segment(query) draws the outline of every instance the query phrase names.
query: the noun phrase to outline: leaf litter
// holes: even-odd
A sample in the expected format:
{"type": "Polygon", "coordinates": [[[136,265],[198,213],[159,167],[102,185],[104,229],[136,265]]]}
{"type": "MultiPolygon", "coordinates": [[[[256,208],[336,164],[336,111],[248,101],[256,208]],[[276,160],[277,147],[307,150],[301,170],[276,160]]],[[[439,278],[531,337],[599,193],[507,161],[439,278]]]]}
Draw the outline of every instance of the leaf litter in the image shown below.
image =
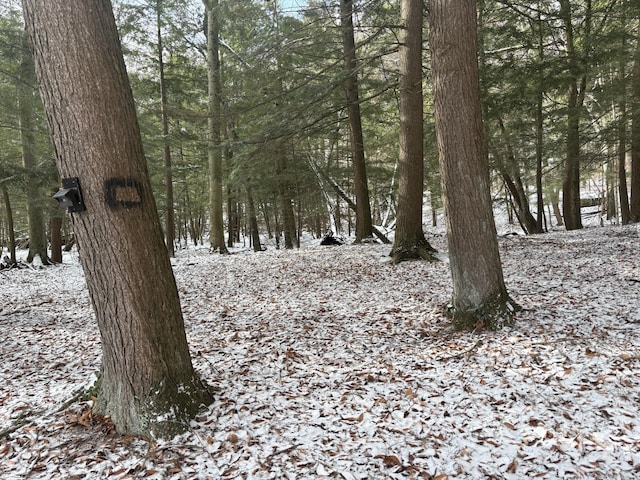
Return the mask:
{"type": "MultiPolygon", "coordinates": [[[[388,245],[322,247],[312,240],[296,251],[238,252],[230,256],[210,255],[206,248],[183,250],[173,260],[193,361],[201,377],[216,389],[215,402],[192,422],[190,431],[167,442],[120,436],[107,419],[93,417],[89,402],[78,401],[76,393],[90,386],[100,365],[100,340],[80,268],[74,255],[58,267],[17,269],[0,272],[0,474],[3,479],[52,479],[129,478],[174,479],[456,479],[587,478],[632,479],[640,475],[640,301],[640,238],[637,227],[608,227],[532,236],[510,236],[499,239],[506,281],[510,293],[523,308],[514,327],[498,332],[451,333],[441,308],[449,299],[451,287],[448,263],[405,262],[394,267],[388,260],[388,245]]],[[[442,252],[447,251],[443,236],[429,239],[442,252]]]]}

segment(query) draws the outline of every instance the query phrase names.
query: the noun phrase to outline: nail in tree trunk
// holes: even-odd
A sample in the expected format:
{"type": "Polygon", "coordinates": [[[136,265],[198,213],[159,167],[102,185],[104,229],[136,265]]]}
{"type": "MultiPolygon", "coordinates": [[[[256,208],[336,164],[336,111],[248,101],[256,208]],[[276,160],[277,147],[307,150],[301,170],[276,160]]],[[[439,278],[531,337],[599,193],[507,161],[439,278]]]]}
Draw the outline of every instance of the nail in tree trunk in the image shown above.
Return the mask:
{"type": "Polygon", "coordinates": [[[122,55],[110,0],[23,0],[25,23],[32,45],[42,95],[61,177],[79,177],[87,210],[72,215],[82,265],[101,336],[102,352],[101,378],[97,383],[96,413],[109,416],[121,433],[159,437],[170,437],[186,429],[188,421],[213,398],[194,371],[189,353],[178,295],[147,170],[133,99],[122,55]]]}
{"type": "Polygon", "coordinates": [[[400,56],[400,138],[398,200],[394,243],[390,254],[395,264],[403,260],[419,258],[431,261],[436,260],[433,254],[435,250],[426,239],[422,228],[424,160],[423,155],[423,105],[422,82],[422,46],[423,0],[401,0],[400,56]]]}
{"type": "Polygon", "coordinates": [[[450,310],[453,320],[453,327],[457,329],[471,329],[481,327],[494,330],[514,323],[515,305],[508,296],[504,282],[492,209],[487,151],[484,139],[481,111],[477,48],[476,0],[431,0],[429,13],[436,128],[439,152],[451,270],[453,282],[453,294],[450,310]]]}

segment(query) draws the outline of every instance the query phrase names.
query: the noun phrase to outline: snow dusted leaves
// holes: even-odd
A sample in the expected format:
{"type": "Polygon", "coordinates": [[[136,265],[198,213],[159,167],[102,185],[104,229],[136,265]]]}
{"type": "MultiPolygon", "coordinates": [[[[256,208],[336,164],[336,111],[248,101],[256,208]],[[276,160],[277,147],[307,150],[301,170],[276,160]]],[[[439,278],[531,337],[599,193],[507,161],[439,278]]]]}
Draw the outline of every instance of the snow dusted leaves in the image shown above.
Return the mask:
{"type": "MultiPolygon", "coordinates": [[[[169,442],[154,444],[113,434],[106,423],[87,414],[86,404],[76,404],[59,414],[55,410],[80,386],[85,385],[100,363],[97,333],[85,294],[49,282],[53,269],[0,272],[2,304],[0,315],[0,430],[12,427],[21,415],[27,423],[0,440],[0,475],[4,478],[153,478],[157,479],[278,478],[406,479],[503,478],[636,478],[640,471],[640,425],[638,419],[640,380],[639,296],[640,292],[640,239],[635,228],[629,227],[500,239],[508,291],[526,309],[518,314],[516,327],[493,334],[449,334],[439,308],[448,301],[451,289],[447,263],[406,262],[394,267],[387,262],[388,246],[306,247],[298,251],[241,252],[231,256],[211,256],[204,251],[183,251],[174,263],[194,361],[202,377],[216,388],[216,401],[192,424],[192,431],[169,442]]],[[[59,267],[82,283],[77,265],[59,267]]],[[[442,251],[444,239],[436,238],[433,244],[442,251]]]]}

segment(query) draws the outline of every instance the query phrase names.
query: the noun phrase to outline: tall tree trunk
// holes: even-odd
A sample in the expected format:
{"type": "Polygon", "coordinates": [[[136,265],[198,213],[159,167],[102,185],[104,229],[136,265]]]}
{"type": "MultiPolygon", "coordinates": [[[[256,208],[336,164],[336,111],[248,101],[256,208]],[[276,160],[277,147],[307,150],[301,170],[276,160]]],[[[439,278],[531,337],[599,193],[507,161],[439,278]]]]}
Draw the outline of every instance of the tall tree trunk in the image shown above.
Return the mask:
{"type": "Polygon", "coordinates": [[[438,143],[453,289],[451,308],[454,329],[490,328],[497,329],[514,322],[515,305],[508,296],[504,282],[492,209],[487,151],[484,139],[481,110],[477,44],[476,0],[431,0],[429,13],[436,128],[438,143]]]}
{"type": "Polygon", "coordinates": [[[395,264],[405,259],[420,258],[431,261],[436,260],[433,254],[435,250],[426,239],[422,227],[424,162],[423,153],[423,105],[422,82],[422,44],[423,0],[401,0],[400,58],[400,95],[399,104],[400,116],[398,200],[394,243],[390,254],[395,264]]]}
{"type": "Polygon", "coordinates": [[[17,262],[16,253],[15,230],[14,225],[13,212],[10,200],[8,189],[4,186],[2,186],[2,191],[3,201],[6,213],[7,226],[9,241],[8,250],[9,248],[10,262],[11,265],[15,265],[17,262]]]}
{"type": "MultiPolygon", "coordinates": [[[[637,40],[632,77],[632,120],[631,143],[631,155],[632,159],[630,188],[631,192],[630,207],[630,222],[635,223],[640,222],[640,40],[637,40]]],[[[637,30],[640,34],[640,22],[637,30]]]]}
{"type": "Polygon", "coordinates": [[[169,134],[169,119],[166,82],[162,32],[162,19],[163,5],[162,0],[156,0],[157,41],[161,103],[161,117],[163,141],[163,149],[165,176],[166,210],[165,221],[165,241],[170,256],[174,257],[175,253],[174,243],[175,241],[175,221],[174,202],[171,149],[169,134]]]}
{"type": "Polygon", "coordinates": [[[618,131],[617,152],[617,164],[618,190],[620,202],[621,223],[626,226],[630,221],[630,208],[627,184],[626,164],[627,142],[627,108],[626,91],[625,62],[621,61],[619,66],[618,79],[620,83],[621,93],[618,100],[617,127],[618,131]]]}
{"type": "MultiPolygon", "coordinates": [[[[560,14],[565,26],[567,56],[569,73],[572,77],[569,84],[567,107],[567,124],[566,153],[564,171],[562,204],[565,227],[568,231],[582,228],[580,204],[580,126],[581,114],[587,87],[587,77],[580,65],[584,63],[585,59],[579,59],[574,36],[573,17],[569,0],[560,0],[560,14]]],[[[585,38],[581,41],[586,45],[590,40],[591,0],[587,0],[587,11],[585,19],[585,38]]],[[[583,55],[588,54],[589,50],[588,46],[583,45],[583,55]]]]}
{"type": "Polygon", "coordinates": [[[190,359],[180,304],[145,161],[136,113],[110,1],[23,0],[25,23],[30,38],[60,175],[79,178],[87,211],[71,214],[78,243],[81,262],[100,331],[103,359],[94,412],[109,416],[121,433],[154,437],[170,437],[186,429],[190,419],[213,397],[195,373],[190,359]]]}
{"type": "Polygon", "coordinates": [[[358,88],[357,61],[353,22],[353,0],[340,0],[341,14],[341,23],[346,72],[345,85],[348,107],[348,114],[350,129],[353,160],[354,186],[356,201],[356,231],[355,237],[356,244],[373,236],[371,212],[367,179],[363,134],[361,121],[360,104],[358,88]]]}
{"type": "Polygon", "coordinates": [[[209,97],[208,112],[208,150],[210,185],[210,245],[212,250],[224,254],[228,254],[224,236],[223,203],[222,176],[222,148],[221,144],[222,120],[222,98],[221,71],[219,55],[219,26],[218,13],[219,5],[218,0],[207,0],[207,48],[208,92],[209,97]]]}
{"type": "Polygon", "coordinates": [[[23,166],[27,171],[27,185],[26,190],[29,233],[29,247],[27,262],[31,263],[37,255],[44,264],[49,264],[44,214],[42,204],[44,199],[41,193],[41,189],[38,184],[37,163],[35,150],[36,144],[33,120],[34,120],[35,84],[35,77],[33,61],[26,44],[26,38],[23,50],[18,81],[18,98],[20,130],[23,166]]]}
{"type": "Polygon", "coordinates": [[[252,239],[253,250],[256,252],[262,251],[262,247],[258,227],[257,217],[254,199],[252,193],[251,188],[248,184],[246,188],[247,200],[247,212],[249,223],[251,239],[252,239]]]}
{"type": "MultiPolygon", "coordinates": [[[[49,221],[51,261],[55,263],[62,263],[63,259],[62,255],[63,243],[62,229],[63,223],[63,213],[57,207],[54,212],[51,213],[49,221]]],[[[51,200],[55,205],[55,200],[51,200]]],[[[56,181],[58,180],[56,174],[56,181]]]]}
{"type": "Polygon", "coordinates": [[[550,198],[551,202],[554,216],[556,217],[556,222],[557,226],[564,226],[563,220],[562,213],[560,209],[559,202],[560,200],[559,189],[555,187],[551,188],[550,198]]]}
{"type": "Polygon", "coordinates": [[[286,250],[299,246],[297,240],[295,215],[293,207],[293,201],[291,191],[291,183],[289,178],[287,157],[283,147],[281,145],[276,153],[277,159],[276,171],[278,178],[278,188],[280,208],[282,212],[282,228],[286,250]]]}
{"type": "Polygon", "coordinates": [[[540,232],[544,232],[544,209],[543,186],[543,158],[544,136],[544,113],[543,109],[545,90],[544,51],[544,23],[541,17],[541,9],[539,9],[536,26],[538,30],[538,60],[539,64],[538,69],[538,87],[536,103],[536,187],[537,213],[536,217],[537,229],[540,232]]]}
{"type": "Polygon", "coordinates": [[[564,222],[567,230],[573,230],[582,228],[581,212],[580,207],[580,134],[579,129],[580,115],[579,108],[577,104],[578,90],[577,83],[573,80],[569,91],[568,122],[566,144],[566,151],[564,172],[562,201],[564,222]]]}

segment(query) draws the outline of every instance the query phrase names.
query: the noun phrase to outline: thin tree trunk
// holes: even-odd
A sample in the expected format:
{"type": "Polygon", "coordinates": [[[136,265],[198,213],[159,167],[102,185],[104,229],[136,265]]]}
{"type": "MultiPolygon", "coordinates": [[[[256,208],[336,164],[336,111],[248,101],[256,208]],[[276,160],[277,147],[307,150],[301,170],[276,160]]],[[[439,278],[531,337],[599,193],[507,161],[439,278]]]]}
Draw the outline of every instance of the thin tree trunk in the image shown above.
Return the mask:
{"type": "Polygon", "coordinates": [[[559,195],[559,191],[557,188],[553,187],[551,191],[551,201],[552,205],[553,213],[556,219],[557,226],[564,226],[563,219],[562,212],[561,212],[559,203],[560,199],[559,195]]]}
{"type": "Polygon", "coordinates": [[[618,105],[619,109],[617,116],[618,120],[617,165],[618,189],[620,204],[621,222],[624,226],[630,222],[630,208],[627,184],[626,164],[627,138],[627,112],[626,89],[625,66],[625,62],[620,62],[618,77],[621,86],[620,88],[622,93],[619,97],[618,105]]]}
{"type": "Polygon", "coordinates": [[[498,121],[501,133],[505,138],[505,142],[507,146],[507,160],[505,161],[503,156],[497,153],[495,155],[498,159],[498,167],[511,195],[515,202],[516,212],[519,220],[524,232],[527,234],[543,233],[537,221],[533,216],[531,212],[528,196],[521,179],[519,166],[514,153],[514,149],[507,138],[505,126],[501,118],[498,121]]]}
{"type": "Polygon", "coordinates": [[[353,160],[354,186],[356,201],[356,233],[355,237],[356,244],[373,236],[372,225],[364,146],[358,87],[356,50],[353,23],[353,0],[340,0],[341,14],[341,23],[346,71],[345,86],[347,98],[353,160]]]}
{"type": "MultiPolygon", "coordinates": [[[[633,67],[632,80],[632,120],[631,143],[631,175],[630,188],[631,192],[630,201],[630,222],[635,223],[640,222],[640,39],[637,43],[633,67]]],[[[640,34],[640,23],[639,21],[638,31],[640,34]]]]}
{"type": "Polygon", "coordinates": [[[284,237],[285,249],[291,249],[298,246],[296,230],[296,222],[291,191],[291,183],[289,178],[287,157],[283,147],[281,146],[276,154],[277,158],[276,170],[278,178],[278,188],[280,208],[282,212],[282,229],[284,237]]]}
{"type": "Polygon", "coordinates": [[[170,256],[175,256],[175,220],[172,167],[171,149],[169,135],[169,121],[166,80],[165,79],[165,69],[162,32],[162,0],[156,0],[157,40],[159,72],[161,103],[161,117],[163,141],[163,150],[165,174],[166,209],[165,224],[165,241],[170,256]]]}
{"type": "Polygon", "coordinates": [[[538,49],[539,73],[536,109],[536,187],[537,213],[536,217],[537,229],[540,232],[544,232],[543,218],[544,214],[543,181],[543,159],[544,137],[544,114],[543,107],[545,88],[544,55],[544,24],[541,17],[541,8],[537,18],[538,38],[538,49]]]}
{"type": "Polygon", "coordinates": [[[135,108],[110,1],[23,0],[25,23],[31,41],[60,176],[79,178],[87,211],[72,214],[82,265],[101,336],[102,356],[101,377],[96,385],[98,393],[94,408],[97,414],[108,415],[121,433],[154,437],[170,437],[188,428],[189,420],[213,397],[195,373],[190,359],[178,294],[146,165],[135,108]]]}
{"type": "Polygon", "coordinates": [[[526,234],[541,233],[538,229],[538,224],[530,211],[528,201],[523,188],[521,180],[518,175],[514,180],[506,171],[502,171],[501,174],[511,196],[515,203],[516,214],[522,228],[526,234]]]}
{"type": "Polygon", "coordinates": [[[217,251],[222,254],[228,254],[224,236],[223,206],[221,133],[222,129],[221,115],[222,111],[221,72],[219,56],[219,39],[218,0],[207,0],[207,44],[208,90],[209,97],[208,112],[208,150],[210,185],[210,244],[212,251],[217,251]]]}
{"type": "Polygon", "coordinates": [[[8,249],[9,249],[10,260],[9,261],[11,265],[15,265],[17,263],[16,252],[15,232],[14,225],[13,212],[10,200],[8,189],[4,186],[2,188],[2,193],[6,214],[7,226],[9,241],[8,249]]]}
{"type": "Polygon", "coordinates": [[[516,306],[508,296],[504,282],[492,209],[487,151],[484,139],[480,93],[477,42],[477,9],[475,0],[431,0],[429,13],[436,128],[440,161],[453,289],[451,308],[454,329],[497,328],[513,324],[516,306]]]}
{"type": "Polygon", "coordinates": [[[44,214],[41,204],[43,200],[37,177],[37,164],[35,151],[36,145],[33,122],[34,112],[35,92],[34,88],[35,80],[33,61],[26,45],[26,38],[20,67],[18,93],[20,131],[23,165],[28,174],[26,191],[29,232],[29,247],[27,262],[31,263],[37,255],[44,265],[49,264],[49,259],[47,253],[47,244],[44,214]]]}
{"type": "MultiPolygon", "coordinates": [[[[51,214],[49,222],[50,238],[51,261],[55,263],[63,263],[62,250],[63,245],[62,230],[63,220],[62,213],[58,208],[56,211],[51,214]]],[[[53,204],[57,202],[52,200],[53,204]]]]}
{"type": "Polygon", "coordinates": [[[253,249],[256,252],[262,251],[262,247],[260,238],[259,234],[257,218],[255,204],[251,189],[248,185],[246,188],[247,200],[247,212],[249,221],[250,233],[252,241],[253,249]]]}
{"type": "MultiPolygon", "coordinates": [[[[573,76],[569,85],[567,109],[567,125],[566,152],[563,185],[563,196],[562,200],[564,221],[567,230],[573,230],[582,228],[582,223],[580,205],[580,126],[581,114],[587,87],[587,77],[585,73],[579,73],[579,60],[574,38],[573,19],[569,0],[560,0],[560,15],[565,25],[566,37],[566,46],[569,74],[573,76]]],[[[587,0],[587,12],[585,22],[585,35],[584,44],[589,43],[591,14],[591,0],[587,0]]],[[[584,54],[588,54],[588,46],[583,44],[584,54]]]]}

